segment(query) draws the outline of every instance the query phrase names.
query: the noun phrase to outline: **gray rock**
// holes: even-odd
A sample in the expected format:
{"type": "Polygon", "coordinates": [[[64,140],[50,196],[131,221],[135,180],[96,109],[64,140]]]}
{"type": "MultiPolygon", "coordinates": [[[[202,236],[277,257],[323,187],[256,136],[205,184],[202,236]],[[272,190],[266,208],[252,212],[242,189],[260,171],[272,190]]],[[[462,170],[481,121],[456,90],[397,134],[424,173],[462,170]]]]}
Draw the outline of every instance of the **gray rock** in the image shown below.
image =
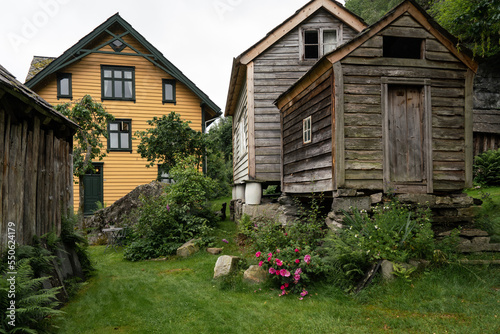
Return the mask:
{"type": "Polygon", "coordinates": [[[370,197],[338,197],[334,199],[332,205],[332,209],[335,213],[339,213],[343,210],[348,212],[352,210],[350,209],[364,210],[368,211],[371,210],[371,202],[370,197]]]}
{"type": "Polygon", "coordinates": [[[186,258],[190,256],[199,251],[199,247],[195,244],[196,242],[196,240],[194,239],[187,242],[177,249],[177,256],[179,256],[185,258],[186,258]]]}
{"type": "Polygon", "coordinates": [[[223,255],[218,258],[214,269],[214,279],[229,275],[231,273],[237,269],[240,258],[235,256],[223,255]]]}
{"type": "Polygon", "coordinates": [[[221,253],[223,249],[221,248],[207,248],[207,252],[213,255],[216,255],[221,253]]]}
{"type": "Polygon", "coordinates": [[[383,279],[387,280],[391,280],[394,279],[394,273],[393,275],[394,269],[392,261],[384,260],[381,263],[380,268],[383,279]]]}
{"type": "Polygon", "coordinates": [[[376,204],[382,202],[383,197],[383,193],[375,193],[377,194],[373,194],[370,196],[371,202],[372,204],[376,204]]]}
{"type": "Polygon", "coordinates": [[[252,284],[257,284],[261,283],[265,281],[267,277],[267,273],[263,268],[258,266],[259,265],[252,265],[244,272],[244,276],[243,278],[245,282],[252,284]]]}

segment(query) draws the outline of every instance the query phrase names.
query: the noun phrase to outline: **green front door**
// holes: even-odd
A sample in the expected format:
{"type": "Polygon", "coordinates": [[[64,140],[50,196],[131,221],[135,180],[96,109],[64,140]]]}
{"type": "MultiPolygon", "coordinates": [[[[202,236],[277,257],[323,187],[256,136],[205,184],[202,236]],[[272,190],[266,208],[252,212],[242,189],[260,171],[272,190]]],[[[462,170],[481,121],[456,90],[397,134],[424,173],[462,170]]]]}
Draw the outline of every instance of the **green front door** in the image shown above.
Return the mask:
{"type": "Polygon", "coordinates": [[[90,172],[83,177],[84,195],[84,215],[92,215],[94,211],[96,211],[98,207],[98,202],[103,204],[103,163],[93,163],[95,172],[90,172]]]}

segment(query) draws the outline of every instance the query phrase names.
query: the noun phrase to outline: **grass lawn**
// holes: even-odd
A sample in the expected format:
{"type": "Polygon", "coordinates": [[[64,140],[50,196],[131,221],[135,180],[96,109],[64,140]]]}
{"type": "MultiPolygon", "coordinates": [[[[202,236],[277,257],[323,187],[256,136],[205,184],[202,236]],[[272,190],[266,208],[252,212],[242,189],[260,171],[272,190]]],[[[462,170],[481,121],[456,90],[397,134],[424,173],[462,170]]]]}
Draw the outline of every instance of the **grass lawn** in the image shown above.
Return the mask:
{"type": "MultiPolygon", "coordinates": [[[[212,280],[214,267],[217,257],[203,251],[187,259],[172,257],[162,261],[129,262],[124,260],[121,250],[104,252],[103,245],[89,248],[97,272],[64,308],[65,317],[55,320],[61,333],[307,333],[500,333],[500,266],[469,266],[453,265],[422,273],[409,282],[403,280],[374,284],[357,295],[346,295],[336,288],[322,284],[309,287],[310,295],[300,302],[296,296],[278,297],[278,291],[265,286],[248,286],[237,280],[218,282],[212,280]]],[[[216,237],[217,246],[224,247],[223,254],[246,256],[235,242],[236,229],[234,223],[226,221],[221,224],[216,237]],[[229,240],[229,245],[222,242],[223,238],[229,240]]]]}

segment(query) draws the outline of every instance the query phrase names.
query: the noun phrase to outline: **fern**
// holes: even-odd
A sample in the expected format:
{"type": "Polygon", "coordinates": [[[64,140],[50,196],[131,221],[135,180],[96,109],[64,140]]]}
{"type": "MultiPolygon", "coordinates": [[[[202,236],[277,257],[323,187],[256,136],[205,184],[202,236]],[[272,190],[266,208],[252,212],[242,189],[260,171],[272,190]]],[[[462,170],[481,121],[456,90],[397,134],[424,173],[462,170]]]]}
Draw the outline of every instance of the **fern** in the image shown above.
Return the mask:
{"type": "MultiPolygon", "coordinates": [[[[10,302],[10,298],[8,298],[9,288],[9,282],[4,279],[0,281],[0,305],[3,314],[0,320],[0,333],[4,334],[23,333],[48,333],[51,325],[47,319],[64,313],[56,308],[60,305],[57,299],[57,294],[60,288],[42,289],[42,283],[46,278],[33,278],[33,269],[31,268],[29,259],[20,259],[17,264],[16,286],[15,297],[16,302],[15,327],[12,327],[9,323],[7,308],[10,302]]],[[[2,276],[7,275],[3,271],[2,276]]]]}
{"type": "Polygon", "coordinates": [[[483,153],[475,157],[474,164],[474,181],[479,184],[484,185],[500,185],[500,149],[496,150],[490,150],[483,153]]]}

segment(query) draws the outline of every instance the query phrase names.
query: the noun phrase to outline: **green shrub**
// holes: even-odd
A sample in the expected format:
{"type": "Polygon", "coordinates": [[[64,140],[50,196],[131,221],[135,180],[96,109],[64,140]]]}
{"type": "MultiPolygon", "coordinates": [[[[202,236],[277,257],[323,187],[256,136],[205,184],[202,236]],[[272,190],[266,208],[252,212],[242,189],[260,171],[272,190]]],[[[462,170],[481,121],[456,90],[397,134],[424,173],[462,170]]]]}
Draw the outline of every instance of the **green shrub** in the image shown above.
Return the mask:
{"type": "Polygon", "coordinates": [[[500,242],[500,204],[493,201],[491,197],[488,193],[483,193],[482,198],[483,203],[479,212],[476,222],[478,226],[488,232],[491,237],[491,242],[500,242]]]}
{"type": "Polygon", "coordinates": [[[212,211],[208,201],[212,197],[213,181],[201,173],[198,169],[194,158],[189,158],[181,161],[170,171],[175,183],[166,188],[166,193],[156,199],[142,198],[143,204],[140,210],[138,222],[133,230],[133,240],[125,249],[124,255],[126,259],[133,261],[148,259],[171,254],[183,243],[199,236],[208,236],[207,230],[214,227],[217,221],[217,217],[212,211]]]}
{"type": "Polygon", "coordinates": [[[500,185],[500,149],[496,150],[490,150],[483,153],[475,157],[474,162],[474,181],[481,185],[500,185]]]}
{"type": "Polygon", "coordinates": [[[344,228],[329,237],[324,248],[326,255],[324,261],[325,266],[344,288],[349,288],[364,275],[365,270],[374,262],[384,259],[394,262],[405,262],[413,258],[432,259],[435,251],[434,233],[431,228],[430,217],[430,210],[420,208],[413,210],[410,207],[400,204],[396,200],[374,208],[373,218],[366,212],[355,211],[351,213],[345,212],[344,228]]]}
{"type": "MultiPolygon", "coordinates": [[[[254,222],[254,226],[247,227],[245,231],[250,231],[250,239],[255,250],[259,266],[263,267],[272,275],[272,279],[280,289],[280,295],[293,294],[299,294],[301,299],[308,294],[308,284],[322,273],[323,269],[320,265],[320,257],[318,249],[325,235],[325,218],[321,213],[321,204],[322,198],[313,197],[306,208],[297,201],[299,217],[296,221],[284,226],[275,220],[267,219],[262,219],[254,222]]],[[[245,226],[249,225],[244,219],[245,226]]]]}

